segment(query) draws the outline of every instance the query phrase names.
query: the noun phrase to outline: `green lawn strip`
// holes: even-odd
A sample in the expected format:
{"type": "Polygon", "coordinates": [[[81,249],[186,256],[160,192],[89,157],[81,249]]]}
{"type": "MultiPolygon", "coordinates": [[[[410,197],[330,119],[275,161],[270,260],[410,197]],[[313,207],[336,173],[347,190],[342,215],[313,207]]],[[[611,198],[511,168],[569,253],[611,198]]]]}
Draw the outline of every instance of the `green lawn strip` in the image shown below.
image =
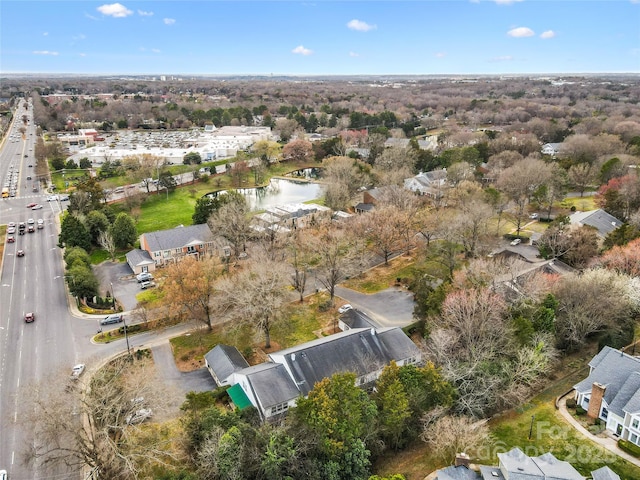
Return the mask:
{"type": "Polygon", "coordinates": [[[180,225],[191,225],[197,196],[191,195],[187,188],[177,189],[168,195],[168,201],[166,195],[163,191],[158,195],[148,195],[141,207],[142,213],[136,225],[138,234],[154,231],[174,228],[180,225]]]}
{"type": "Polygon", "coordinates": [[[493,446],[490,458],[482,457],[475,460],[481,463],[497,464],[496,453],[518,447],[530,456],[541,455],[549,451],[558,458],[570,462],[582,475],[589,475],[591,471],[606,465],[610,467],[624,479],[640,479],[640,469],[617,456],[585,437],[564,420],[554,406],[555,398],[568,390],[589,372],[583,368],[554,385],[523,405],[491,420],[489,424],[493,438],[493,446]]]}
{"type": "Polygon", "coordinates": [[[594,196],[586,196],[584,197],[570,197],[563,199],[560,205],[563,208],[571,209],[569,208],[574,207],[579,211],[588,211],[600,208],[596,205],[594,196]]]}

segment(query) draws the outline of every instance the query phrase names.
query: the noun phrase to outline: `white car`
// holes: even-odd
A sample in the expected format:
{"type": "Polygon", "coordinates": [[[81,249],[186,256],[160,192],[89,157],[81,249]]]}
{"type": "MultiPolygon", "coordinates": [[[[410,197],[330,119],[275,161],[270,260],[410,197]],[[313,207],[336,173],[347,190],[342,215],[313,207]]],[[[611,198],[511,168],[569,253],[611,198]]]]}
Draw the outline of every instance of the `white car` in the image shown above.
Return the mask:
{"type": "Polygon", "coordinates": [[[345,313],[353,308],[352,305],[348,304],[344,304],[346,305],[342,305],[338,310],[339,313],[341,314],[345,313]]]}
{"type": "Polygon", "coordinates": [[[57,201],[58,199],[57,195],[50,195],[47,197],[47,201],[49,202],[53,201],[57,201]]]}
{"type": "Polygon", "coordinates": [[[78,379],[81,376],[85,369],[85,365],[83,364],[78,364],[73,367],[71,377],[74,380],[78,379]]]}
{"type": "Polygon", "coordinates": [[[137,275],[136,276],[137,282],[140,283],[153,280],[154,277],[149,273],[147,272],[143,272],[137,275]]]}
{"type": "Polygon", "coordinates": [[[522,240],[518,238],[517,238],[510,242],[511,247],[512,246],[515,246],[520,244],[522,240]]]}
{"type": "Polygon", "coordinates": [[[135,413],[129,414],[126,418],[126,423],[130,425],[132,424],[141,423],[148,419],[152,416],[152,409],[143,408],[135,411],[135,413]]]}

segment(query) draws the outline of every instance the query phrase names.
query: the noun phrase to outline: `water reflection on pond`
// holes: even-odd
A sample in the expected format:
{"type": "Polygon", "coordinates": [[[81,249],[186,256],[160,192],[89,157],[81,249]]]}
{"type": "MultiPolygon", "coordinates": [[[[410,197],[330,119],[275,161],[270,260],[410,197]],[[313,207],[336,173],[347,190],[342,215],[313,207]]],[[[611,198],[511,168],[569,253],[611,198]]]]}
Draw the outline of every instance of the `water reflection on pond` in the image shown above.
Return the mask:
{"type": "Polygon", "coordinates": [[[315,183],[278,178],[272,178],[269,185],[265,187],[255,188],[247,188],[237,189],[236,191],[244,196],[248,203],[251,210],[256,211],[263,210],[270,206],[274,206],[293,203],[301,203],[321,198],[324,194],[322,185],[315,183]]]}

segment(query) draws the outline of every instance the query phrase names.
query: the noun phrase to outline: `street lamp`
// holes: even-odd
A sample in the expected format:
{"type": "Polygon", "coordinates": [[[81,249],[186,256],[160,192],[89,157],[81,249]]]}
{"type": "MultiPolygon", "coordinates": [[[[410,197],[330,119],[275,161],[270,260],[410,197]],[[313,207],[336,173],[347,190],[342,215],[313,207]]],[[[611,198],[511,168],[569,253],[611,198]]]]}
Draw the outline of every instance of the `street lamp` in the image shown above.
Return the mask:
{"type": "Polygon", "coordinates": [[[113,283],[111,282],[110,281],[111,291],[112,307],[115,312],[116,307],[115,303],[115,299],[113,287],[113,283]]]}
{"type": "Polygon", "coordinates": [[[127,345],[127,353],[130,358],[131,355],[130,350],[130,346],[129,342],[128,335],[126,320],[126,316],[123,315],[123,319],[124,325],[123,325],[126,343],[127,345]]]}

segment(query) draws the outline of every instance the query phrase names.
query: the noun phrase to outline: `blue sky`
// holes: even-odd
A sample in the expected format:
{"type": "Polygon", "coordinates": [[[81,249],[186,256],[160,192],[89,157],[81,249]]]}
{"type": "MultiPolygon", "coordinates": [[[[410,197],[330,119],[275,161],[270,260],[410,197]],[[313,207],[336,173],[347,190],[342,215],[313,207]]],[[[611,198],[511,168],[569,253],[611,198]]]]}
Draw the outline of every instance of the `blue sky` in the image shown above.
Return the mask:
{"type": "Polygon", "coordinates": [[[0,7],[0,73],[58,73],[180,75],[197,74],[352,75],[417,74],[595,73],[622,72],[640,73],[640,0],[495,0],[329,1],[319,0],[291,1],[262,1],[168,0],[119,2],[2,0],[0,7]]]}

